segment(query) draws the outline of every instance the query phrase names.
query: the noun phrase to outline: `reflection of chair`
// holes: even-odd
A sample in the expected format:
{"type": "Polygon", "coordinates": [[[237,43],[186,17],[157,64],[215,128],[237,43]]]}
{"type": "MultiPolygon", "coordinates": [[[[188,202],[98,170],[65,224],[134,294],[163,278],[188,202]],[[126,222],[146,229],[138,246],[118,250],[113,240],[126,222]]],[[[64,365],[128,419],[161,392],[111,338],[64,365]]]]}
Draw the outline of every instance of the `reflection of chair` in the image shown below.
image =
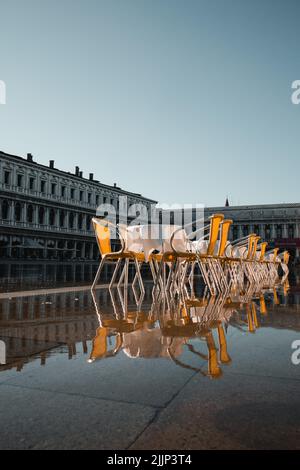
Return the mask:
{"type": "Polygon", "coordinates": [[[106,314],[100,311],[100,305],[99,305],[94,291],[92,291],[92,296],[99,322],[99,325],[92,343],[92,350],[89,362],[93,362],[98,359],[103,359],[114,356],[122,350],[131,357],[136,357],[140,356],[143,349],[143,345],[147,339],[153,340],[154,336],[151,332],[155,332],[154,325],[154,320],[152,317],[152,310],[146,313],[140,311],[138,305],[138,310],[122,312],[118,313],[116,304],[111,290],[109,290],[112,302],[114,313],[106,314]],[[115,346],[110,350],[108,350],[108,343],[115,337],[115,346]],[[138,351],[137,353],[132,351],[138,351]]]}
{"type": "Polygon", "coordinates": [[[104,327],[100,326],[97,330],[94,338],[92,342],[92,350],[90,356],[89,362],[93,362],[96,360],[114,356],[118,353],[122,345],[122,337],[119,332],[116,336],[116,342],[115,346],[112,350],[108,351],[108,342],[110,338],[109,334],[110,332],[109,328],[104,327]]]}
{"type": "Polygon", "coordinates": [[[246,304],[246,310],[248,327],[248,331],[251,333],[255,333],[256,330],[259,326],[257,318],[256,310],[256,306],[254,302],[253,301],[251,302],[246,304]]]}
{"type": "Polygon", "coordinates": [[[218,326],[218,335],[219,339],[220,351],[219,355],[221,363],[225,364],[229,364],[231,361],[231,359],[228,353],[227,348],[227,344],[226,337],[223,326],[224,325],[220,324],[218,326]]]}
{"type": "Polygon", "coordinates": [[[266,315],[267,314],[267,310],[265,300],[265,298],[263,294],[261,294],[260,297],[260,312],[262,315],[266,315]]]}
{"type": "Polygon", "coordinates": [[[185,368],[190,369],[212,378],[219,378],[222,374],[222,370],[219,364],[228,364],[232,361],[227,350],[227,346],[226,337],[222,322],[224,318],[229,319],[233,311],[232,309],[230,314],[228,307],[229,303],[226,296],[218,298],[210,297],[209,302],[199,299],[194,302],[187,302],[177,310],[174,306],[174,316],[173,320],[166,320],[164,314],[160,319],[163,336],[170,338],[170,345],[175,338],[183,338],[188,351],[198,358],[202,359],[207,366],[207,371],[203,371],[203,367],[195,367],[174,356],[170,348],[169,353],[170,358],[178,365],[185,368]],[[194,344],[188,342],[191,338],[200,339],[201,343],[206,345],[207,353],[203,353],[197,350],[194,344]],[[219,347],[217,347],[212,330],[217,330],[219,347]],[[197,309],[201,309],[201,319],[197,314],[197,309]]]}

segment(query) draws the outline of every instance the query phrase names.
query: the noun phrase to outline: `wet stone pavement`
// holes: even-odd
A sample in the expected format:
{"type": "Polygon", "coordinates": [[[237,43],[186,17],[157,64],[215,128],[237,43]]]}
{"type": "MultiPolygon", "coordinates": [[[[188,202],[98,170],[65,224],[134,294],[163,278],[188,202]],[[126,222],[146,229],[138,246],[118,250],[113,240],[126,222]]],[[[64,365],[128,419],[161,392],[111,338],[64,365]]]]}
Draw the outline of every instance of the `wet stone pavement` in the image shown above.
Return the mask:
{"type": "Polygon", "coordinates": [[[259,293],[250,298],[206,298],[189,305],[153,303],[150,283],[143,300],[139,305],[130,287],[126,306],[121,293],[99,288],[93,298],[87,286],[73,287],[55,286],[50,290],[0,293],[0,414],[1,418],[0,449],[300,449],[300,366],[292,363],[292,343],[300,338],[300,292],[295,285],[287,292],[280,288],[259,293]]]}

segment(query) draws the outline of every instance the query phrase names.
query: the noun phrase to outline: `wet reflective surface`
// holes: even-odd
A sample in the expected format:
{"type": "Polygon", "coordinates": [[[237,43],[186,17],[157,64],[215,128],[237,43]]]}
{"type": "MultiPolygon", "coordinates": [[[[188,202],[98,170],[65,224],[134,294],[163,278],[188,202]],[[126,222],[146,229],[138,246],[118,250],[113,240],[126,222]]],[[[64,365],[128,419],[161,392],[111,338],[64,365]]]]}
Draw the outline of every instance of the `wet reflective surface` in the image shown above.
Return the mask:
{"type": "MultiPolygon", "coordinates": [[[[68,264],[63,263],[59,264],[45,261],[44,263],[35,262],[26,264],[15,262],[7,262],[0,265],[0,292],[7,292],[26,289],[37,289],[58,287],[62,285],[66,286],[70,286],[86,284],[91,284],[97,269],[97,264],[77,263],[73,262],[68,264]]],[[[106,270],[106,276],[110,276],[110,267],[108,266],[106,270]]]]}
{"type": "Polygon", "coordinates": [[[125,309],[123,292],[101,288],[92,296],[87,286],[70,287],[62,283],[48,291],[0,293],[0,356],[5,364],[0,365],[0,407],[1,421],[0,448],[117,448],[147,449],[300,448],[300,366],[292,363],[292,343],[300,338],[300,292],[297,286],[297,275],[292,272],[290,289],[284,286],[258,293],[245,292],[238,296],[214,298],[199,296],[195,300],[182,302],[152,301],[152,284],[146,283],[146,294],[140,303],[130,287],[125,309]]]}

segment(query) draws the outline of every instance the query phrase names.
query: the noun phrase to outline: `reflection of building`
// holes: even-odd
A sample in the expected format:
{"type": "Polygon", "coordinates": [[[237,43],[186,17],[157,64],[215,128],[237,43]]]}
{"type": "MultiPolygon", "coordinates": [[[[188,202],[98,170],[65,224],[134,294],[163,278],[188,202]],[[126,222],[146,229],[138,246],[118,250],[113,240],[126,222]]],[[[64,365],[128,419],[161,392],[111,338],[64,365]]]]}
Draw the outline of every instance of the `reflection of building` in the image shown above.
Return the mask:
{"type": "MultiPolygon", "coordinates": [[[[61,293],[51,293],[25,297],[7,298],[0,299],[0,340],[5,342],[7,354],[7,364],[0,366],[0,371],[16,367],[20,370],[26,362],[34,359],[37,355],[41,357],[42,364],[46,363],[46,358],[54,348],[62,347],[71,359],[79,350],[86,353],[90,352],[92,347],[90,341],[94,338],[99,327],[99,320],[96,314],[95,305],[89,291],[70,291],[61,293]]],[[[165,338],[185,338],[198,336],[199,332],[197,323],[191,322],[185,328],[179,316],[170,321],[171,317],[167,314],[162,332],[154,330],[160,327],[157,322],[157,312],[153,311],[148,319],[152,324],[146,332],[146,336],[139,337],[135,332],[137,324],[133,319],[132,333],[123,328],[125,352],[131,357],[159,357],[165,355],[166,341],[161,342],[162,333],[165,338]],[[138,341],[142,341],[142,345],[137,346],[138,341]],[[134,351],[139,351],[135,356],[134,351]]],[[[279,305],[274,305],[272,294],[267,299],[267,312],[263,315],[259,315],[259,326],[290,329],[300,332],[300,292],[295,292],[284,298],[283,293],[278,293],[279,305]]],[[[109,321],[116,318],[108,289],[97,289],[97,304],[101,311],[101,319],[104,325],[109,321]]],[[[143,310],[146,315],[151,312],[152,302],[152,284],[147,283],[143,306],[143,310]]],[[[133,291],[131,288],[128,292],[129,312],[137,312],[133,291]]],[[[181,341],[174,341],[172,352],[177,356],[181,345],[181,341]]],[[[119,310],[120,315],[121,307],[119,303],[119,310]]],[[[117,331],[115,327],[111,329],[117,331]]]]}
{"type": "Polygon", "coordinates": [[[127,196],[129,206],[142,203],[148,207],[155,202],[140,195],[123,190],[115,185],[109,186],[96,181],[91,172],[88,179],[83,177],[82,173],[77,166],[74,174],[56,169],[52,159],[49,163],[49,167],[36,163],[30,153],[26,159],[0,152],[0,256],[8,258],[37,259],[96,259],[98,253],[91,225],[91,218],[95,215],[97,207],[101,204],[112,204],[118,214],[118,197],[127,196]]]}
{"type": "MultiPolygon", "coordinates": [[[[0,366],[0,372],[15,366],[20,370],[30,357],[39,354],[42,359],[42,363],[45,363],[47,354],[53,349],[61,346],[66,347],[70,358],[76,354],[76,343],[82,343],[82,352],[88,352],[88,341],[94,337],[96,330],[99,325],[90,291],[71,291],[66,292],[43,294],[12,299],[5,298],[0,300],[0,340],[5,341],[7,357],[7,365],[0,366]]],[[[109,317],[112,311],[111,298],[108,289],[97,289],[97,296],[98,302],[106,311],[109,317]]],[[[150,302],[152,298],[152,286],[146,284],[145,301],[150,302]]],[[[128,303],[136,305],[132,288],[128,295],[128,303]]]]}

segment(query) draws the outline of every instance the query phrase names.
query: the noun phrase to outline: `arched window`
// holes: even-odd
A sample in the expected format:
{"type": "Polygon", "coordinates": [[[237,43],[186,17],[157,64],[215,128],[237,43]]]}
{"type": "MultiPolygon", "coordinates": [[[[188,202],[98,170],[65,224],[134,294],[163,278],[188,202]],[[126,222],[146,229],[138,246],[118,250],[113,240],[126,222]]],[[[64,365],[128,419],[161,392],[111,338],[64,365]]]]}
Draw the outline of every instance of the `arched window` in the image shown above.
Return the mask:
{"type": "Polygon", "coordinates": [[[8,220],[9,214],[9,205],[7,200],[4,200],[2,203],[2,219],[6,220],[7,218],[8,220]]]}
{"type": "Polygon", "coordinates": [[[15,205],[15,221],[19,222],[21,219],[21,211],[22,213],[21,205],[18,201],[15,205]]]}
{"type": "Polygon", "coordinates": [[[27,208],[27,222],[32,223],[33,221],[33,206],[31,205],[30,204],[27,208]]]}
{"type": "Polygon", "coordinates": [[[44,223],[45,211],[43,207],[40,207],[39,209],[38,220],[40,225],[43,225],[44,223]]]}
{"type": "Polygon", "coordinates": [[[50,209],[49,216],[49,224],[50,226],[54,226],[55,224],[55,213],[54,209],[50,209]]]}

